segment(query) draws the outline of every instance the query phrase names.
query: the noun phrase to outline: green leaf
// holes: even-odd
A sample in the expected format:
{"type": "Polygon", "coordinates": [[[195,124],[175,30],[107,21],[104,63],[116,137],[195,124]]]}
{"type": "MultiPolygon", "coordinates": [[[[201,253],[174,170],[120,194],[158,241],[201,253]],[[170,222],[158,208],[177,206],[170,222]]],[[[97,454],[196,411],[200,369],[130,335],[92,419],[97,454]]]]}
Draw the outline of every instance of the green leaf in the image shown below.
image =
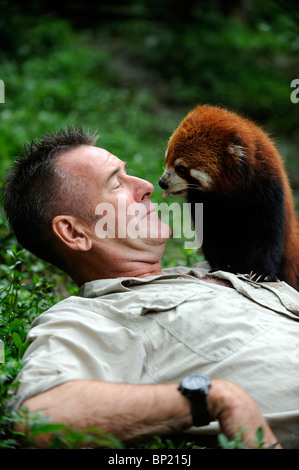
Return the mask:
{"type": "Polygon", "coordinates": [[[223,434],[219,434],[218,439],[220,446],[225,449],[229,449],[230,447],[230,443],[227,437],[223,434]]]}
{"type": "Polygon", "coordinates": [[[37,424],[33,426],[32,427],[30,431],[31,431],[32,435],[36,436],[36,435],[52,433],[64,431],[66,430],[66,425],[58,423],[47,423],[43,424],[37,424]]]}
{"type": "Polygon", "coordinates": [[[259,427],[257,431],[256,432],[257,443],[262,445],[263,443],[264,432],[262,427],[259,427]]]}
{"type": "Polygon", "coordinates": [[[20,349],[19,350],[20,359],[23,356],[26,350],[30,343],[30,341],[25,341],[22,345],[20,349]]]}
{"type": "Polygon", "coordinates": [[[14,343],[17,349],[20,350],[23,344],[22,340],[20,336],[17,332],[13,332],[12,337],[14,343]]]}

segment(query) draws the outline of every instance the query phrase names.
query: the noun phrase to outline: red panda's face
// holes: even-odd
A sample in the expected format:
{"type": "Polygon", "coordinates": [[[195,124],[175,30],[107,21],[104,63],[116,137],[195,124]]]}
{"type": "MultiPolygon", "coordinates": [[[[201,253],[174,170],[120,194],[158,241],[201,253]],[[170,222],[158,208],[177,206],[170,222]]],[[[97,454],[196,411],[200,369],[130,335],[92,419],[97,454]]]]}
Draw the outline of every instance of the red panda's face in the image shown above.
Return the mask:
{"type": "Polygon", "coordinates": [[[164,195],[171,194],[179,197],[186,196],[189,188],[205,190],[211,190],[213,186],[213,173],[212,169],[205,168],[200,164],[199,159],[196,162],[192,156],[192,152],[189,153],[181,151],[176,153],[172,149],[168,147],[165,156],[165,169],[159,183],[160,185],[165,191],[164,195]]]}
{"type": "Polygon", "coordinates": [[[233,140],[231,132],[224,132],[217,127],[217,121],[209,124],[200,122],[196,119],[187,117],[170,138],[165,156],[165,169],[159,182],[160,187],[165,190],[164,196],[171,194],[174,196],[183,197],[187,196],[188,190],[193,189],[209,191],[229,192],[238,185],[239,170],[241,161],[244,157],[244,149],[233,140]]]}

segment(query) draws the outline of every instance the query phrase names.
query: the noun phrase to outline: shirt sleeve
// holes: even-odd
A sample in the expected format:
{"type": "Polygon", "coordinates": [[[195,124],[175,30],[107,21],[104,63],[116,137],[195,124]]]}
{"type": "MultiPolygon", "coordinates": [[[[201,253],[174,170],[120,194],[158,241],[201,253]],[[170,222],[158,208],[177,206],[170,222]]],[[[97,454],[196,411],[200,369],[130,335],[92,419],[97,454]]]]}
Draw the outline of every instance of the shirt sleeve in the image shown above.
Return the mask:
{"type": "Polygon", "coordinates": [[[49,310],[36,319],[28,335],[28,340],[31,342],[23,358],[23,366],[16,380],[18,385],[11,403],[13,408],[17,409],[28,398],[68,381],[84,379],[135,383],[139,383],[145,359],[145,341],[141,334],[133,331],[125,325],[121,323],[92,311],[82,309],[73,305],[71,309],[63,307],[54,308],[49,310]]]}

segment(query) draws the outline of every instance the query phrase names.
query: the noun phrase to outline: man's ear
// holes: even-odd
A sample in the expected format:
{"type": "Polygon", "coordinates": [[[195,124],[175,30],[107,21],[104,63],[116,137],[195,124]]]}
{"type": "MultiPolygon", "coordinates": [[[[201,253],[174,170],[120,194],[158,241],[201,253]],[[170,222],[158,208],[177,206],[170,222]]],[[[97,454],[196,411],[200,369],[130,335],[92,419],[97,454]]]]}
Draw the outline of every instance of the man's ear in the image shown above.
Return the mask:
{"type": "Polygon", "coordinates": [[[90,250],[92,247],[92,241],[85,232],[82,226],[76,218],[72,216],[66,215],[60,215],[55,217],[52,221],[52,227],[54,234],[66,245],[73,250],[86,251],[90,250]]]}

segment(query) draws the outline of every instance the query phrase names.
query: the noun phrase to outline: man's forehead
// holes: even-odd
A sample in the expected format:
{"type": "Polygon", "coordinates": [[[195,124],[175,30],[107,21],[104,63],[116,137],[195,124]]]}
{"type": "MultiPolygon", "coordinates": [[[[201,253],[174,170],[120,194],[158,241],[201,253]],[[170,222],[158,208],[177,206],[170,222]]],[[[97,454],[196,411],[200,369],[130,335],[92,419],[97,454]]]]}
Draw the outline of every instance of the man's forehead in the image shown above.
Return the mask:
{"type": "Polygon", "coordinates": [[[95,172],[97,168],[104,172],[108,172],[116,166],[120,165],[122,163],[120,159],[112,154],[106,149],[90,146],[81,146],[61,154],[58,164],[65,170],[73,171],[82,175],[87,175],[91,172],[95,172]]]}

